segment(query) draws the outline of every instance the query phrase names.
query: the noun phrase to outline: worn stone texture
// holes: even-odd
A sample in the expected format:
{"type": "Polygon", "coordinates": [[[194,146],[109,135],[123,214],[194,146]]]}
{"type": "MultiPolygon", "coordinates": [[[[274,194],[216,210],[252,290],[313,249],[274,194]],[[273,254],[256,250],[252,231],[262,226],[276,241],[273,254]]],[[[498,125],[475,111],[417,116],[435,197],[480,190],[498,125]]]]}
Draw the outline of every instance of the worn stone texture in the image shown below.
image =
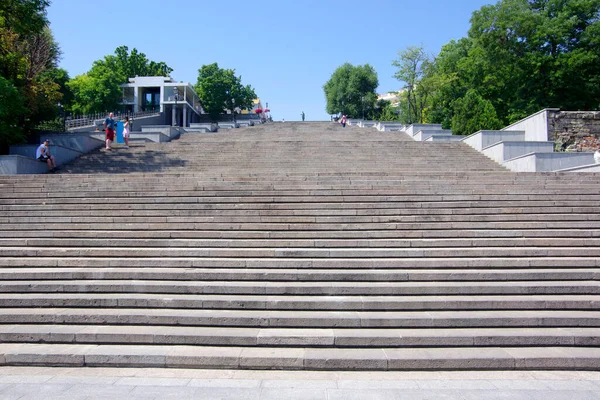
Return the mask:
{"type": "Polygon", "coordinates": [[[548,116],[548,135],[549,139],[554,141],[559,149],[571,151],[593,151],[600,148],[600,111],[554,111],[550,110],[548,116]]]}
{"type": "MultiPolygon", "coordinates": [[[[421,388],[437,395],[450,371],[564,369],[596,371],[600,366],[600,278],[600,177],[596,174],[512,173],[462,142],[416,142],[406,134],[312,122],[263,125],[214,133],[187,133],[171,143],[132,143],[131,147],[91,153],[66,166],[58,175],[0,176],[0,365],[86,367],[108,374],[106,367],[130,367],[120,386],[135,386],[129,397],[182,397],[306,398],[283,384],[264,387],[248,381],[229,388],[222,381],[236,375],[250,379],[264,369],[279,377],[307,376],[314,370],[329,370],[326,384],[310,382],[314,390],[308,397],[369,398],[367,385],[334,387],[330,384],[346,372],[399,370],[432,372],[440,384],[421,388]],[[171,384],[187,388],[170,392],[159,371],[168,371],[171,384]],[[193,378],[213,380],[205,386],[191,384],[193,378]]],[[[581,130],[598,115],[574,115],[558,113],[556,121],[581,130]]],[[[382,385],[382,394],[400,398],[420,386],[412,381],[397,385],[382,385]]],[[[470,387],[489,398],[488,375],[472,373],[479,381],[470,387]]],[[[75,387],[69,394],[87,396],[87,388],[75,387]]],[[[79,384],[66,378],[56,384],[79,384]]],[[[0,385],[16,383],[0,379],[0,385]]]]}

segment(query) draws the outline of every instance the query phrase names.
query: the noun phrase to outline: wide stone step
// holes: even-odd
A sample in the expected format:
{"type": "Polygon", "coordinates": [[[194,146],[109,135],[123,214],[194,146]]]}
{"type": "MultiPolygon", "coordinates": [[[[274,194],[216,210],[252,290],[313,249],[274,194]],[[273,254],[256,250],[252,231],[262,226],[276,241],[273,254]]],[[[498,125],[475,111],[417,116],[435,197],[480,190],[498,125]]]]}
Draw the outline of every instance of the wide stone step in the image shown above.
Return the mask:
{"type": "Polygon", "coordinates": [[[478,218],[503,215],[504,219],[511,218],[518,218],[522,215],[527,215],[531,218],[544,218],[549,220],[557,215],[561,217],[568,213],[579,216],[600,213],[600,207],[593,206],[585,207],[560,207],[552,206],[497,208],[486,207],[476,208],[415,208],[419,205],[412,208],[359,208],[351,209],[347,208],[333,209],[252,209],[240,207],[226,208],[221,206],[208,209],[197,207],[197,208],[180,205],[176,208],[166,206],[162,207],[155,205],[151,208],[140,209],[127,204],[121,208],[117,217],[114,210],[106,208],[77,207],[56,205],[48,206],[4,206],[4,218],[23,217],[31,218],[31,213],[39,211],[44,213],[46,217],[108,217],[116,218],[131,217],[222,217],[230,216],[237,217],[321,217],[371,216],[418,217],[425,215],[435,218],[439,216],[459,215],[472,216],[478,218]]]}
{"type": "Polygon", "coordinates": [[[483,182],[466,184],[448,182],[435,185],[413,184],[407,186],[400,183],[390,184],[368,182],[344,185],[336,184],[335,186],[319,185],[304,187],[294,186],[286,188],[281,185],[266,187],[252,187],[248,185],[241,185],[238,189],[232,185],[220,187],[204,187],[179,185],[175,186],[163,185],[152,188],[146,186],[137,188],[131,184],[115,184],[109,187],[62,187],[55,185],[45,188],[34,188],[27,190],[5,190],[0,194],[0,198],[19,198],[24,199],[47,198],[75,198],[98,197],[151,199],[156,197],[249,198],[271,196],[277,198],[314,196],[316,201],[321,197],[347,196],[352,197],[370,196],[415,197],[425,199],[432,196],[476,196],[485,199],[494,195],[504,197],[508,200],[524,195],[556,195],[577,197],[588,195],[595,196],[599,194],[599,190],[590,185],[564,185],[551,189],[544,185],[531,183],[521,185],[513,184],[509,190],[499,185],[487,185],[483,182]]]}
{"type": "Polygon", "coordinates": [[[367,259],[380,258],[409,258],[498,257],[568,257],[575,254],[582,258],[591,257],[600,257],[600,247],[505,247],[429,248],[278,248],[140,248],[114,247],[29,247],[0,247],[0,257],[134,257],[138,258],[147,257],[151,258],[164,257],[199,258],[203,257],[214,258],[222,257],[247,259],[252,258],[308,258],[313,259],[342,258],[367,259]]]}
{"type": "Polygon", "coordinates": [[[419,295],[462,295],[477,294],[482,295],[533,294],[600,294],[600,281],[548,281],[456,282],[296,282],[228,281],[155,281],[77,280],[59,281],[4,281],[0,286],[0,293],[50,293],[54,292],[123,293],[205,294],[219,294],[256,295],[260,294],[277,295],[322,295],[329,296],[360,295],[371,296],[392,295],[396,296],[419,295]]]}
{"type": "Polygon", "coordinates": [[[56,247],[63,248],[72,247],[101,247],[112,248],[116,247],[139,248],[324,248],[332,249],[343,248],[445,248],[470,247],[554,247],[600,247],[600,238],[477,238],[469,239],[465,238],[411,239],[316,239],[222,239],[132,239],[128,238],[112,239],[101,238],[89,239],[45,238],[28,237],[24,238],[0,238],[0,246],[13,248],[18,247],[56,247]]]}
{"type": "Polygon", "coordinates": [[[390,190],[404,193],[425,191],[442,188],[461,188],[465,190],[476,190],[484,194],[486,186],[491,192],[514,193],[520,190],[530,191],[549,190],[565,191],[572,190],[581,194],[585,188],[595,193],[594,185],[599,181],[597,176],[574,175],[569,180],[551,175],[546,176],[540,175],[528,177],[516,174],[472,171],[468,176],[447,172],[423,173],[423,171],[411,171],[411,175],[381,172],[350,174],[343,175],[335,174],[330,175],[321,173],[313,174],[307,171],[290,174],[249,174],[244,176],[243,173],[231,174],[212,173],[208,171],[203,173],[171,174],[128,174],[113,178],[94,175],[71,175],[68,180],[43,175],[35,183],[24,178],[0,179],[0,187],[15,193],[28,192],[32,193],[62,190],[66,192],[81,191],[106,191],[145,192],[150,193],[155,190],[164,191],[235,191],[270,191],[289,190],[300,191],[313,190],[320,191],[334,189],[351,191],[364,190],[390,190]],[[153,176],[167,179],[162,180],[152,179],[153,176]]]}
{"type": "Polygon", "coordinates": [[[355,269],[396,269],[400,268],[423,269],[464,269],[499,268],[518,269],[555,267],[566,268],[588,268],[600,266],[600,258],[596,257],[486,257],[470,258],[466,257],[446,258],[397,258],[359,259],[349,258],[345,259],[283,258],[265,258],[261,259],[247,258],[175,258],[152,258],[148,257],[142,258],[125,257],[119,258],[110,257],[86,258],[70,257],[66,258],[56,257],[0,257],[0,267],[26,268],[31,267],[67,267],[76,268],[99,267],[126,268],[142,267],[211,268],[281,269],[286,268],[293,268],[301,270],[324,269],[340,270],[355,269]]]}
{"type": "Polygon", "coordinates": [[[106,238],[123,239],[141,238],[146,239],[168,238],[175,239],[269,239],[273,240],[282,239],[296,240],[301,239],[321,240],[328,239],[342,240],[353,239],[412,239],[464,239],[499,238],[600,238],[600,230],[595,230],[591,228],[564,228],[530,229],[526,228],[505,230],[491,229],[472,229],[450,230],[446,229],[386,230],[333,230],[309,231],[228,230],[224,231],[214,230],[137,230],[125,229],[117,231],[97,228],[96,230],[49,229],[0,231],[0,238],[57,238],[102,239],[106,238]]]}
{"type": "Polygon", "coordinates": [[[596,194],[594,186],[600,179],[594,175],[573,175],[567,180],[565,176],[555,175],[521,175],[517,173],[496,173],[487,171],[481,172],[473,171],[468,174],[438,171],[425,173],[417,170],[401,173],[394,173],[378,171],[358,173],[338,174],[328,174],[323,171],[315,173],[308,171],[301,171],[297,173],[245,174],[239,170],[235,172],[207,171],[196,172],[189,170],[175,174],[150,173],[146,174],[134,173],[112,177],[104,175],[88,174],[71,175],[66,179],[55,174],[38,176],[38,180],[32,180],[22,176],[7,178],[0,177],[0,187],[10,192],[27,192],[31,193],[65,191],[111,192],[115,191],[140,192],[192,190],[201,193],[205,191],[233,191],[246,192],[256,190],[266,191],[293,190],[305,191],[310,190],[371,190],[375,192],[380,189],[406,193],[458,187],[465,189],[466,193],[475,193],[486,194],[486,184],[493,193],[507,194],[532,191],[539,193],[543,190],[566,192],[573,190],[581,194],[585,188],[596,194]]]}
{"type": "Polygon", "coordinates": [[[285,281],[318,282],[365,281],[369,282],[428,281],[534,281],[551,281],[600,280],[600,271],[595,268],[533,268],[515,269],[475,268],[463,270],[459,269],[429,269],[423,270],[407,268],[403,269],[348,269],[344,270],[314,269],[307,270],[286,268],[278,269],[212,268],[146,267],[148,268],[108,267],[103,268],[93,267],[82,268],[74,267],[69,268],[50,266],[35,268],[1,268],[0,273],[0,280],[14,281],[35,280],[91,280],[95,279],[122,280],[211,281],[285,281]]]}
{"type": "Polygon", "coordinates": [[[267,310],[185,309],[96,308],[0,308],[0,324],[21,324],[132,325],[230,327],[309,328],[451,328],[510,327],[514,328],[529,327],[591,327],[600,328],[600,312],[592,310],[485,310],[459,311],[342,311],[267,310]]]}
{"type": "Polygon", "coordinates": [[[399,348],[359,349],[333,349],[272,347],[267,351],[261,348],[194,346],[90,345],[67,344],[63,345],[29,344],[15,343],[0,345],[0,365],[11,365],[112,367],[197,368],[323,370],[474,370],[562,370],[566,368],[582,370],[597,370],[600,366],[600,350],[593,347],[502,347],[403,349],[399,348]]]}
{"type": "Polygon", "coordinates": [[[79,325],[21,325],[7,324],[0,326],[0,341],[6,343],[106,344],[132,344],[216,346],[238,346],[251,347],[258,346],[321,347],[330,347],[335,346],[361,348],[386,347],[394,348],[436,346],[470,347],[503,346],[569,346],[596,347],[600,337],[600,328],[486,328],[468,329],[464,328],[452,329],[439,328],[433,329],[345,329],[259,328],[179,327],[175,326],[101,325],[97,326],[79,325]]]}
{"type": "MultiPolygon", "coordinates": [[[[436,199],[427,202],[419,201],[333,202],[296,202],[276,203],[272,202],[258,203],[238,203],[198,202],[193,199],[186,201],[138,203],[133,199],[120,203],[119,208],[125,213],[131,210],[140,210],[142,204],[145,210],[167,210],[171,211],[184,210],[245,210],[256,211],[289,210],[294,213],[303,213],[307,210],[342,212],[349,209],[353,215],[376,215],[394,213],[396,209],[409,211],[422,216],[423,211],[442,212],[448,214],[483,214],[489,209],[493,209],[505,214],[512,214],[520,210],[524,207],[537,208],[537,213],[576,212],[573,208],[590,207],[597,207],[598,201],[583,198],[567,200],[550,200],[542,199],[538,200],[502,201],[503,207],[498,206],[500,199],[482,201],[464,199],[456,201],[436,199]]],[[[47,198],[33,200],[27,204],[23,201],[7,200],[0,204],[0,210],[7,211],[14,210],[29,211],[72,210],[78,211],[85,210],[108,210],[114,212],[114,205],[103,202],[99,199],[90,199],[86,202],[47,198]]]]}
{"type": "Polygon", "coordinates": [[[167,308],[188,309],[263,310],[343,311],[441,311],[456,310],[460,311],[481,310],[585,310],[596,311],[600,299],[600,295],[542,295],[536,294],[514,295],[457,295],[449,296],[431,295],[375,296],[331,295],[326,296],[308,295],[299,296],[293,295],[213,295],[130,293],[28,293],[0,293],[0,307],[42,307],[55,308],[59,307],[80,308],[142,308],[163,309],[167,308]]]}
{"type": "MultiPolygon", "coordinates": [[[[343,203],[350,205],[354,203],[388,203],[447,202],[459,202],[476,201],[489,206],[497,205],[499,201],[512,203],[513,206],[526,205],[530,202],[535,203],[536,197],[552,196],[555,201],[571,201],[586,200],[591,202],[600,200],[600,194],[544,193],[540,195],[528,193],[509,195],[496,194],[482,195],[457,194],[405,195],[378,195],[374,194],[352,195],[333,194],[320,196],[307,195],[303,196],[283,196],[274,194],[259,196],[204,196],[196,192],[185,195],[174,193],[170,196],[163,193],[156,193],[154,197],[143,194],[135,196],[117,196],[113,193],[80,194],[82,196],[71,196],[57,192],[55,193],[41,193],[34,196],[16,196],[10,193],[4,198],[0,198],[0,205],[7,205],[18,204],[23,205],[56,204],[103,203],[120,204],[125,203],[133,205],[171,203],[175,204],[186,203],[219,204],[227,203],[232,204],[240,203],[247,204],[343,203]]],[[[446,208],[451,204],[445,203],[446,208]]]]}
{"type": "MultiPolygon", "coordinates": [[[[524,214],[502,215],[426,215],[420,216],[414,215],[394,216],[257,216],[171,216],[167,215],[157,216],[89,216],[76,217],[72,216],[49,216],[44,218],[44,226],[51,226],[62,223],[83,224],[91,223],[112,226],[116,224],[132,224],[136,225],[145,224],[187,224],[185,225],[210,223],[217,227],[221,224],[275,224],[288,223],[293,225],[300,224],[315,224],[318,228],[326,224],[363,224],[367,225],[375,223],[389,224],[387,223],[431,224],[449,222],[465,223],[470,222],[480,223],[487,222],[547,222],[550,218],[554,224],[559,221],[566,222],[588,221],[596,223],[600,220],[600,216],[587,214],[568,214],[538,215],[524,214]]],[[[11,229],[18,225],[39,225],[39,218],[31,217],[0,217],[0,227],[11,229]]]]}

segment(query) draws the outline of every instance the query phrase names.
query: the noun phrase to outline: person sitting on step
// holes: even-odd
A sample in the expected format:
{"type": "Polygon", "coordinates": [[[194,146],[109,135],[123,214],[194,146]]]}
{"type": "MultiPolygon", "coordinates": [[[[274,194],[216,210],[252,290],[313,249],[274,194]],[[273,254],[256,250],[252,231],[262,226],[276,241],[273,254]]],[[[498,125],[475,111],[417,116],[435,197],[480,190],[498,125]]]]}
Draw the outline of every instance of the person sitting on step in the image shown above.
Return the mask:
{"type": "Polygon", "coordinates": [[[52,173],[56,171],[57,167],[55,162],[55,158],[50,153],[49,146],[48,148],[50,142],[49,139],[45,139],[43,143],[37,148],[36,153],[36,157],[38,160],[46,163],[48,167],[48,170],[52,173]]]}

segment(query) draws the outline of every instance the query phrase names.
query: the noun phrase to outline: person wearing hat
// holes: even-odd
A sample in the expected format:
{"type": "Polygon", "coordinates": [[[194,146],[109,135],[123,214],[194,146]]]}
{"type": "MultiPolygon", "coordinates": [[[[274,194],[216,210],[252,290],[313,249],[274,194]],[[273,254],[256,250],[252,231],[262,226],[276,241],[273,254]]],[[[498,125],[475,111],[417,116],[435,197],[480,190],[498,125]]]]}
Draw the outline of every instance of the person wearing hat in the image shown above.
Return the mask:
{"type": "Polygon", "coordinates": [[[48,168],[50,172],[54,173],[57,169],[54,156],[50,155],[49,144],[50,143],[49,139],[45,139],[43,143],[38,147],[36,153],[36,157],[39,161],[47,163],[48,168]]]}

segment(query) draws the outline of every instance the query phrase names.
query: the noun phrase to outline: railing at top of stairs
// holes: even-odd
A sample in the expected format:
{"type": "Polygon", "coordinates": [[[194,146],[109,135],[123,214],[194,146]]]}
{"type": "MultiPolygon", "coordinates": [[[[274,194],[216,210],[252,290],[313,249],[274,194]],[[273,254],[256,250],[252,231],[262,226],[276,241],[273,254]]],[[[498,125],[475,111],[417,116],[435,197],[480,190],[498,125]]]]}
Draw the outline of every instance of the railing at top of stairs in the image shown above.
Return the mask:
{"type": "MultiPolygon", "coordinates": [[[[96,121],[103,120],[110,114],[107,112],[103,113],[98,113],[81,116],[69,117],[65,120],[65,127],[67,130],[90,126],[91,127],[95,126],[96,121]]],[[[154,109],[138,112],[113,112],[115,121],[121,121],[128,117],[131,119],[150,116],[158,115],[160,112],[158,107],[154,109]]]]}

